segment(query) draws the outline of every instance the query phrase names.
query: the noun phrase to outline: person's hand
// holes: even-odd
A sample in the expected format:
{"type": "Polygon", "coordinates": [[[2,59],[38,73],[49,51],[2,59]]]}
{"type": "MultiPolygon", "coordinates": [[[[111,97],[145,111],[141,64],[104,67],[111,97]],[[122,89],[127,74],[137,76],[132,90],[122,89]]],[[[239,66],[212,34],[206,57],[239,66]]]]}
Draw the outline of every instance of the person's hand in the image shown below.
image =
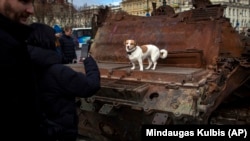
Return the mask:
{"type": "Polygon", "coordinates": [[[73,64],[77,63],[77,59],[73,59],[72,62],[73,64]]]}
{"type": "MultiPolygon", "coordinates": [[[[83,57],[79,60],[83,61],[87,58],[83,57]]],[[[87,56],[88,57],[90,57],[91,53],[90,55],[90,51],[87,56]]]]}

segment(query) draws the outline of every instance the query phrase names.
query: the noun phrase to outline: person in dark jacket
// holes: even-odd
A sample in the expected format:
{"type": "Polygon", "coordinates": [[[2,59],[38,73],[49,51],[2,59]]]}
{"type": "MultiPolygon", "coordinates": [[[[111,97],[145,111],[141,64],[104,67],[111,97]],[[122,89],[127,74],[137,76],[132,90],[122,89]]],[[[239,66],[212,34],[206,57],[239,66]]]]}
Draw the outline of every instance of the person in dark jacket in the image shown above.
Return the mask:
{"type": "Polygon", "coordinates": [[[69,64],[76,63],[77,61],[76,50],[76,46],[73,38],[72,37],[72,28],[69,26],[65,26],[64,28],[64,32],[62,36],[61,36],[59,40],[60,42],[61,47],[63,55],[63,63],[65,64],[69,64]]]}
{"type": "Polygon", "coordinates": [[[0,108],[1,113],[0,120],[1,140],[18,140],[33,141],[40,137],[37,134],[38,125],[37,102],[37,88],[33,70],[33,68],[27,48],[26,40],[32,30],[27,24],[27,21],[30,15],[34,14],[33,0],[26,0],[25,2],[20,0],[0,0],[0,71],[1,69],[0,78],[1,83],[0,86],[1,93],[0,108]]]}
{"type": "MultiPolygon", "coordinates": [[[[44,115],[44,120],[41,127],[44,128],[47,135],[46,141],[76,141],[78,134],[78,121],[77,112],[76,97],[85,98],[89,97],[95,94],[100,88],[100,73],[96,61],[90,56],[83,61],[85,73],[77,72],[65,65],[61,64],[56,64],[45,70],[37,70],[37,71],[41,77],[38,79],[40,83],[39,87],[41,92],[41,111],[44,115]]],[[[36,29],[32,33],[28,41],[29,45],[30,43],[29,49],[32,59],[36,65],[40,62],[44,63],[44,57],[37,53],[44,54],[38,50],[42,48],[53,50],[55,51],[55,39],[54,32],[53,28],[44,24],[34,23],[30,25],[36,29]]],[[[54,56],[47,56],[47,60],[54,59],[56,63],[59,59],[54,56]]]]}

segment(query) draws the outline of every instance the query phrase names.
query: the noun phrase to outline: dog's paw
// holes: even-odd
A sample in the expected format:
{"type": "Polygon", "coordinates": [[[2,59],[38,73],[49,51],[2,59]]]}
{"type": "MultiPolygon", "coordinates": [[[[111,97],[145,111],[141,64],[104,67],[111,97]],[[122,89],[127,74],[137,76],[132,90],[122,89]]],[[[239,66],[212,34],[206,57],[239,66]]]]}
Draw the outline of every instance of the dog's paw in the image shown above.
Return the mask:
{"type": "Polygon", "coordinates": [[[134,70],[136,68],[132,67],[131,70],[134,70]]]}
{"type": "Polygon", "coordinates": [[[147,70],[151,68],[149,67],[144,68],[147,70]]]}

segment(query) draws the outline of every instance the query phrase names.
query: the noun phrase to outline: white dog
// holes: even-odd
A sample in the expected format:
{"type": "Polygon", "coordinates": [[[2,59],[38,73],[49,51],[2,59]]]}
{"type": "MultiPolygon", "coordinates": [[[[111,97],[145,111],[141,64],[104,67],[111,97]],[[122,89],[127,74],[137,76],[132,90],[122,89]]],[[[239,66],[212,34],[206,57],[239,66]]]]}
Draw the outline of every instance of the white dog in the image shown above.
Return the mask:
{"type": "Polygon", "coordinates": [[[168,54],[167,50],[163,49],[160,50],[157,46],[150,44],[139,46],[137,45],[135,40],[127,40],[124,42],[128,56],[132,64],[132,68],[130,69],[134,70],[135,68],[135,63],[137,60],[140,68],[140,71],[143,71],[143,60],[147,58],[148,60],[148,67],[144,68],[149,70],[152,65],[153,64],[152,70],[155,70],[157,64],[157,60],[160,58],[164,59],[165,58],[166,58],[168,54]]]}

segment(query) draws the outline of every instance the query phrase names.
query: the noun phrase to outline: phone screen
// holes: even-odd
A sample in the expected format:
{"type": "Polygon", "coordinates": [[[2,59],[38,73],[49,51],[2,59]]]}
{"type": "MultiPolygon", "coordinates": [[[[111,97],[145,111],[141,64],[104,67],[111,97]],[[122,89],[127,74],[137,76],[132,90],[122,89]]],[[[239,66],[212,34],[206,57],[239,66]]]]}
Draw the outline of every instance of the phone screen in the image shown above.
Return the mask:
{"type": "Polygon", "coordinates": [[[81,58],[87,58],[88,56],[89,49],[88,48],[88,44],[82,44],[81,51],[81,58]]]}

